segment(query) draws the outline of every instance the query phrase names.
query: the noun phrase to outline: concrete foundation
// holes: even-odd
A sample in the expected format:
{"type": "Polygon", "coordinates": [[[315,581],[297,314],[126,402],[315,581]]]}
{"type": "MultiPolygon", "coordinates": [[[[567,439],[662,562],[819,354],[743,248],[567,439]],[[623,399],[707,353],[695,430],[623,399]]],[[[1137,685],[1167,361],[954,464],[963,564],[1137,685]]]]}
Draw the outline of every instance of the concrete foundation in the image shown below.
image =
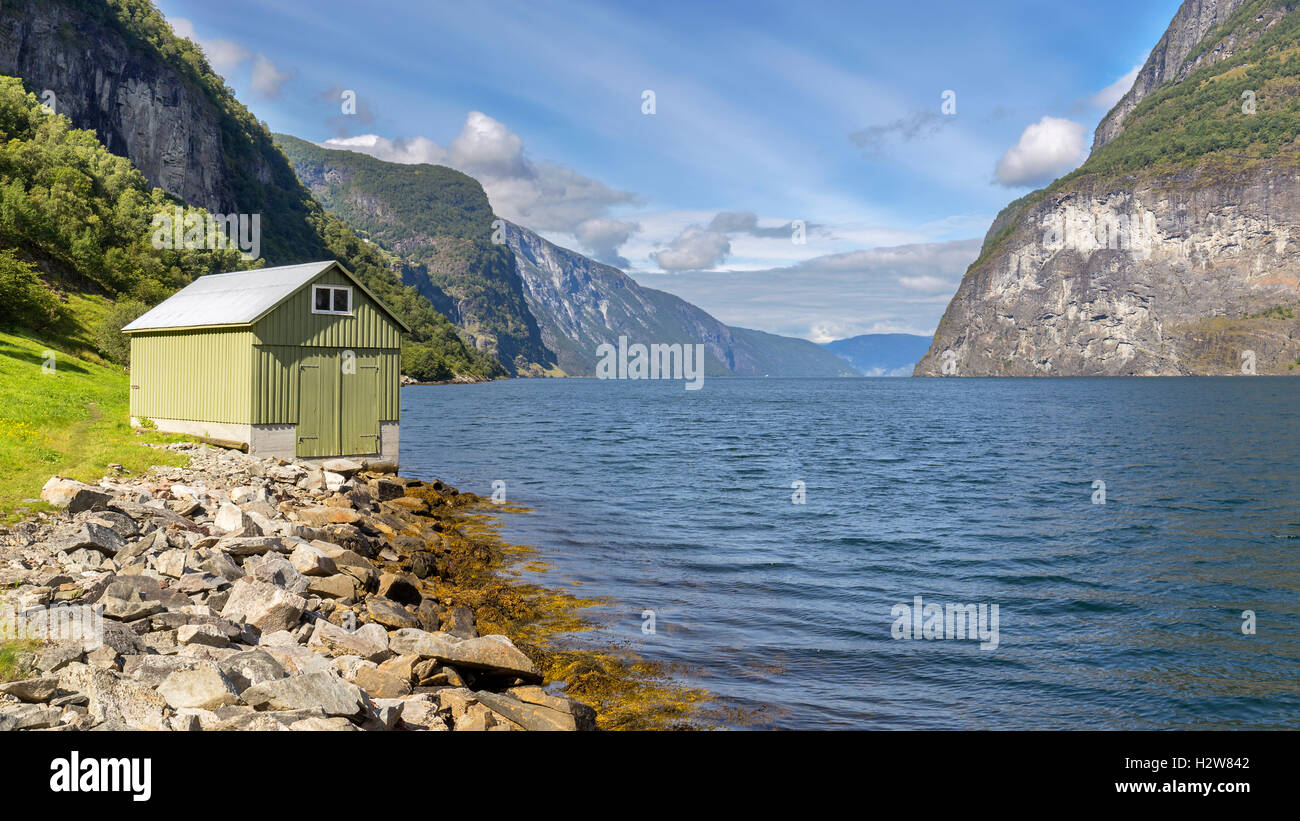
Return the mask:
{"type": "Polygon", "coordinates": [[[381,458],[399,465],[399,432],[400,424],[396,421],[380,422],[381,446],[381,458]]]}
{"type": "MultiPolygon", "coordinates": [[[[246,424],[157,418],[150,418],[159,432],[170,433],[224,440],[246,444],[251,444],[253,425],[246,424]]],[[[133,427],[140,427],[139,419],[131,417],[130,421],[133,427]]]]}
{"type": "Polygon", "coordinates": [[[250,425],[251,436],[250,447],[250,453],[260,456],[273,456],[279,458],[292,459],[295,451],[296,441],[296,425],[250,425]]]}
{"type": "MultiPolygon", "coordinates": [[[[377,458],[399,464],[400,423],[396,421],[380,422],[380,454],[340,454],[328,457],[298,459],[295,455],[296,441],[296,426],[291,424],[259,425],[152,418],[158,432],[222,440],[245,445],[251,455],[314,463],[324,462],[334,458],[373,459],[377,458]]],[[[135,427],[140,427],[139,420],[132,416],[130,422],[135,427]]]]}

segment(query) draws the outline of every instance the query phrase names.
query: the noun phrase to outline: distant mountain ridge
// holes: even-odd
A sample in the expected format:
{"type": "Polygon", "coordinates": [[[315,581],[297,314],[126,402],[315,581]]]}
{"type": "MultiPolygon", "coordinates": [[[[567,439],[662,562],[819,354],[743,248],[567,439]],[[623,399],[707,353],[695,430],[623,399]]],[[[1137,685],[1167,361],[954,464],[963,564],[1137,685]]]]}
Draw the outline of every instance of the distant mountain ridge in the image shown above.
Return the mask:
{"type": "Polygon", "coordinates": [[[911,334],[893,333],[889,334],[867,334],[823,343],[823,347],[835,354],[850,364],[863,376],[910,376],[914,367],[926,353],[931,342],[931,337],[911,334]]]}
{"type": "Polygon", "coordinates": [[[468,344],[494,357],[513,375],[542,375],[555,368],[555,357],[543,342],[539,329],[526,305],[510,249],[492,242],[494,216],[482,186],[470,176],[441,165],[388,163],[363,153],[325,148],[289,135],[275,134],[276,144],[288,158],[299,178],[322,204],[354,229],[408,263],[404,279],[461,328],[468,344]]]}
{"type": "Polygon", "coordinates": [[[631,342],[700,343],[706,345],[706,375],[839,377],[856,375],[842,360],[806,340],[727,326],[703,310],[674,295],[642,286],[622,271],[556,245],[524,227],[505,222],[505,241],[513,249],[528,304],[541,327],[543,340],[556,354],[562,369],[573,376],[594,376],[598,345],[616,342],[624,334],[631,342]]]}
{"type": "Polygon", "coordinates": [[[407,264],[406,279],[455,322],[475,348],[493,354],[512,374],[594,376],[599,346],[625,336],[631,343],[704,344],[706,353],[705,372],[707,376],[856,376],[842,360],[808,341],[730,327],[679,297],[642,286],[622,271],[556,245],[528,229],[503,220],[497,223],[481,185],[465,174],[440,165],[391,163],[360,152],[325,148],[291,136],[276,135],[277,145],[288,155],[300,179],[331,213],[407,264]]]}

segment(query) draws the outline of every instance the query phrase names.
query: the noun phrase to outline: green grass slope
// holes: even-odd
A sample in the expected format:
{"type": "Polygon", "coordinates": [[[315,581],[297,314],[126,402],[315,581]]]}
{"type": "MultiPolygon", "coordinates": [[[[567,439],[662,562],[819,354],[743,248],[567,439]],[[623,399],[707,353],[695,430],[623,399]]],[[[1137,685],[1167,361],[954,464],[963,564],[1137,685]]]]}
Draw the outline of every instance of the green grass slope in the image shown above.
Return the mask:
{"type": "Polygon", "coordinates": [[[91,482],[107,474],[109,464],[120,464],[130,473],[139,473],[156,464],[182,464],[182,456],[144,445],[181,439],[134,431],[128,422],[129,380],[124,369],[67,354],[30,335],[0,332],[0,521],[10,521],[49,506],[36,500],[44,483],[55,474],[91,482]]]}

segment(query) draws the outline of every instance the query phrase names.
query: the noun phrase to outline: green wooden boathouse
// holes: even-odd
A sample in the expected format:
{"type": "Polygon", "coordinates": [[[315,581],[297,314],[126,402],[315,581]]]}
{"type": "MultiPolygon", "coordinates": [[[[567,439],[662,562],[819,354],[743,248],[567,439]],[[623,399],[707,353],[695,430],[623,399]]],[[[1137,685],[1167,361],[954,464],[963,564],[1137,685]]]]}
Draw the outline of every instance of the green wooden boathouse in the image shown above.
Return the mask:
{"type": "Polygon", "coordinates": [[[338,262],[329,261],[203,276],[121,329],[131,337],[131,423],[140,426],[146,418],[160,430],[244,444],[252,454],[285,458],[321,459],[345,456],[398,461],[400,406],[400,352],[402,335],[411,330],[338,262]]]}

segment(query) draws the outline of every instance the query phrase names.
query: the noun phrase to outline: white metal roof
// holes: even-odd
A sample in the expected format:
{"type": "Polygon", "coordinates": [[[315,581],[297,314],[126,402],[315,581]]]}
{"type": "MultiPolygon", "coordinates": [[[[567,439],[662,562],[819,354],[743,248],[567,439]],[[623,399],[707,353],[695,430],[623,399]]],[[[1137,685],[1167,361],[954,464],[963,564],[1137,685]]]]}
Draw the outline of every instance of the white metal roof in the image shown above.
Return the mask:
{"type": "Polygon", "coordinates": [[[332,260],[202,276],[124,327],[123,331],[247,324],[261,316],[319,274],[336,263],[332,260]]]}

